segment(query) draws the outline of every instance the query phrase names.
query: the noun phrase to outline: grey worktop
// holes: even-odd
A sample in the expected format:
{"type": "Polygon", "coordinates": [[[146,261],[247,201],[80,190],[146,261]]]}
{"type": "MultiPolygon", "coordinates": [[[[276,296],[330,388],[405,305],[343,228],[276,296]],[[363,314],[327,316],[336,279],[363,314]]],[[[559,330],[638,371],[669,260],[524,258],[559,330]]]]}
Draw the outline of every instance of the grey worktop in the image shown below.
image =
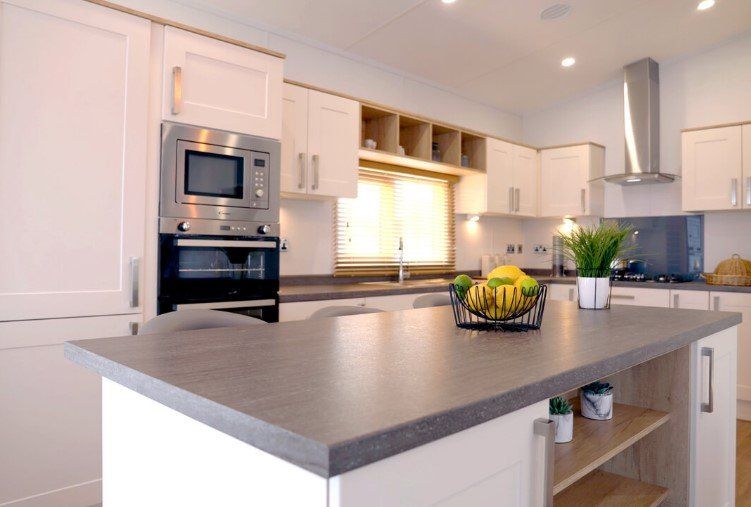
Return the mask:
{"type": "Polygon", "coordinates": [[[66,357],[112,380],[247,443],[324,477],[334,476],[427,443],[481,423],[664,354],[741,322],[739,313],[619,306],[606,311],[580,311],[575,303],[548,301],[541,330],[524,333],[480,332],[456,328],[450,306],[233,328],[77,341],[65,343],[66,357]]]}
{"type": "MultiPolygon", "coordinates": [[[[447,285],[453,281],[453,277],[444,279],[442,283],[438,283],[434,280],[409,280],[402,285],[391,282],[324,283],[303,285],[282,285],[279,292],[280,303],[357,298],[447,291],[447,285]]],[[[617,281],[612,283],[614,287],[629,287],[638,288],[709,291],[751,293],[751,287],[707,285],[704,281],[699,281],[682,283],[628,282],[617,281]]],[[[544,276],[536,276],[540,283],[575,284],[576,277],[551,278],[544,276]]]]}

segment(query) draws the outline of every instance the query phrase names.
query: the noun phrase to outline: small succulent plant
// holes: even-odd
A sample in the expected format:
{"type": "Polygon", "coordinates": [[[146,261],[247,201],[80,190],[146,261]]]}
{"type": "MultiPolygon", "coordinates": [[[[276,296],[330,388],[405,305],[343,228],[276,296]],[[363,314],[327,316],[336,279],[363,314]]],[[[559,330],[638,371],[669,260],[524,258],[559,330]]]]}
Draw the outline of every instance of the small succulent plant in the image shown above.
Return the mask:
{"type": "Polygon", "coordinates": [[[549,406],[549,415],[563,415],[571,413],[573,410],[571,405],[568,401],[561,397],[555,397],[550,399],[549,406]]]}
{"type": "Polygon", "coordinates": [[[613,386],[607,382],[602,382],[596,381],[587,385],[582,388],[584,392],[589,393],[600,395],[604,395],[609,393],[613,390],[613,386]]]}

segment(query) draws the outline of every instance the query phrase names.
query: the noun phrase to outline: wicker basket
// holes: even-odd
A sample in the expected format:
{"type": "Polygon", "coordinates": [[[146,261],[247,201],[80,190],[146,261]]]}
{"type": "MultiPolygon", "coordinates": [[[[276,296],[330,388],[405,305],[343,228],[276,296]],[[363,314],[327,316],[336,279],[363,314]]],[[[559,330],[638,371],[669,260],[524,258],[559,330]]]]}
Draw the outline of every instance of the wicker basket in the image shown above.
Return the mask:
{"type": "Polygon", "coordinates": [[[730,259],[726,259],[719,263],[714,273],[705,273],[703,276],[710,285],[750,286],[751,286],[751,261],[742,259],[739,254],[733,254],[730,259]]]}

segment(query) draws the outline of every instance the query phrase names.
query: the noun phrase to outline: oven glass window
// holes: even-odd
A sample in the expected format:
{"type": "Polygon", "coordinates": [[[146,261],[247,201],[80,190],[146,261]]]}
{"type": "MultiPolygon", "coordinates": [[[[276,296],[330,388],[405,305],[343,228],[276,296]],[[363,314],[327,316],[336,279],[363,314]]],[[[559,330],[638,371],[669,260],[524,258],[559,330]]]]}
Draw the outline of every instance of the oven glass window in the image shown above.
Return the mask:
{"type": "Polygon", "coordinates": [[[241,199],[243,195],[243,158],[241,157],[204,152],[189,150],[185,151],[185,187],[184,191],[186,195],[206,196],[241,199]]]}
{"type": "Polygon", "coordinates": [[[235,280],[256,279],[261,280],[267,278],[266,252],[241,248],[219,248],[181,247],[178,254],[178,276],[182,279],[218,279],[235,280]]]}

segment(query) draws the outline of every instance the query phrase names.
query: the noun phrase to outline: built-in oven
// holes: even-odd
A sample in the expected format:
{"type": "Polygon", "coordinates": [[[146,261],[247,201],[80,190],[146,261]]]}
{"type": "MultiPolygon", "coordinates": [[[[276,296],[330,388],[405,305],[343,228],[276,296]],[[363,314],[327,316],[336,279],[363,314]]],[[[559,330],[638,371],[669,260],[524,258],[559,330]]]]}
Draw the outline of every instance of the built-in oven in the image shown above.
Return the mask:
{"type": "Polygon", "coordinates": [[[190,308],[204,308],[235,312],[263,319],[268,322],[278,322],[279,256],[279,233],[278,224],[266,225],[266,234],[260,235],[250,223],[212,220],[161,218],[160,223],[159,248],[158,314],[190,308]]]}
{"type": "Polygon", "coordinates": [[[276,140],[167,122],[163,122],[162,130],[160,217],[256,222],[260,225],[279,222],[280,143],[276,140]]]}

